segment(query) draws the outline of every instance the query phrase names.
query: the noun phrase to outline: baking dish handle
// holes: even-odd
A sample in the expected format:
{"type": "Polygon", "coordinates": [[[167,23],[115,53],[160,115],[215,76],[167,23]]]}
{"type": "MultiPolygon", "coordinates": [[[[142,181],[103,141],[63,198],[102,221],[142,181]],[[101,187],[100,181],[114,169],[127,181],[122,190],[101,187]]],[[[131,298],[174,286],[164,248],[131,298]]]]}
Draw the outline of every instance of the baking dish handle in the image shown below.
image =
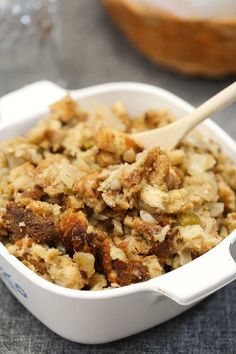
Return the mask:
{"type": "Polygon", "coordinates": [[[236,229],[234,232],[214,248],[202,256],[187,264],[173,271],[153,280],[154,282],[154,286],[151,285],[152,289],[161,293],[182,305],[189,305],[202,299],[236,279],[236,229]]]}
{"type": "Polygon", "coordinates": [[[26,119],[44,111],[48,108],[48,105],[61,98],[66,94],[66,90],[61,88],[52,82],[48,81],[40,81],[35,83],[28,85],[20,89],[10,93],[0,98],[0,128],[11,125],[18,122],[22,119],[26,119]]]}

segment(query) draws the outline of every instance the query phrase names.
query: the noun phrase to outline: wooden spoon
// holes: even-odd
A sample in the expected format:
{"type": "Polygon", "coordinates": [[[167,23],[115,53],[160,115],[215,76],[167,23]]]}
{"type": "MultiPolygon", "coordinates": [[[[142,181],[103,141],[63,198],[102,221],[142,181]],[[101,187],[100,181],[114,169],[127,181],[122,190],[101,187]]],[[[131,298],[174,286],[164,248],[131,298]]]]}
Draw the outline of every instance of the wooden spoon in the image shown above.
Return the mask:
{"type": "Polygon", "coordinates": [[[236,82],[235,82],[211,98],[201,105],[191,113],[187,115],[183,118],[164,127],[155,129],[148,131],[137,133],[132,134],[132,138],[139,142],[143,144],[145,148],[150,148],[154,146],[158,146],[164,150],[170,150],[174,148],[185,136],[189,132],[196,126],[207,118],[211,115],[221,110],[232,103],[236,100],[236,82]]]}

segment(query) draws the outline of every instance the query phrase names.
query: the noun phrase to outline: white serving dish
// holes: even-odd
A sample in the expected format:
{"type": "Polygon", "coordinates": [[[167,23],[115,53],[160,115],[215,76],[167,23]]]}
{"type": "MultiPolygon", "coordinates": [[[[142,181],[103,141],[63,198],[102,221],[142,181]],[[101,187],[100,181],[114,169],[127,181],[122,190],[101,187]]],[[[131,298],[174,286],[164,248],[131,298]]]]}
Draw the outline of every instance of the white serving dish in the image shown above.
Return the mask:
{"type": "MultiPolygon", "coordinates": [[[[236,230],[222,242],[209,252],[188,264],[176,270],[155,279],[121,288],[94,292],[90,292],[67,289],[53,284],[43,279],[34,273],[13,256],[0,243],[0,276],[5,284],[18,300],[36,317],[49,328],[61,336],[73,341],[92,344],[113,341],[139,332],[161,323],[183,312],[208,295],[222,287],[236,278],[236,230]]],[[[83,107],[88,108],[98,102],[109,105],[118,100],[123,101],[133,115],[150,108],[170,108],[177,118],[193,110],[193,107],[176,96],[162,89],[147,85],[132,83],[113,83],[70,92],[73,97],[79,100],[83,107]]],[[[0,140],[13,137],[26,131],[43,115],[47,112],[47,105],[62,97],[66,91],[47,81],[42,81],[34,84],[12,93],[2,98],[0,102],[1,119],[0,124],[0,140]]],[[[221,144],[224,151],[236,160],[236,144],[220,127],[208,120],[201,125],[201,129],[221,144]]]]}

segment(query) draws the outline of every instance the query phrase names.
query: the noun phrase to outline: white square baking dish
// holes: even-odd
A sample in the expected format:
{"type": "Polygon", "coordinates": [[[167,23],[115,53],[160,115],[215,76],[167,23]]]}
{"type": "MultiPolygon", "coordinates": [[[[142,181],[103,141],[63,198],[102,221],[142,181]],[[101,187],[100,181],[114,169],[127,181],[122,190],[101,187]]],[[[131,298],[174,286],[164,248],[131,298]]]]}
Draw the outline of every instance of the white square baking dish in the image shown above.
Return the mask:
{"type": "MultiPolygon", "coordinates": [[[[36,317],[49,328],[58,334],[72,341],[90,344],[103,343],[119,339],[139,332],[161,323],[177,315],[186,310],[208,295],[230,282],[236,278],[236,230],[213,249],[190,263],[160,277],[136,284],[121,288],[92,292],[67,289],[51,283],[45,280],[34,273],[8,252],[4,246],[0,243],[0,277],[17,299],[36,317]]],[[[69,92],[85,108],[89,108],[99,102],[103,104],[110,105],[118,100],[124,102],[131,114],[136,114],[151,108],[169,108],[178,119],[193,109],[193,107],[174,95],[162,89],[148,85],[133,83],[112,83],[69,92]]],[[[4,140],[25,132],[43,115],[47,112],[47,105],[64,96],[66,92],[51,82],[43,81],[31,85],[3,97],[0,101],[1,120],[0,125],[0,139],[4,140]]],[[[236,164],[236,143],[220,128],[209,120],[201,125],[200,129],[220,143],[224,151],[233,158],[236,164]]]]}

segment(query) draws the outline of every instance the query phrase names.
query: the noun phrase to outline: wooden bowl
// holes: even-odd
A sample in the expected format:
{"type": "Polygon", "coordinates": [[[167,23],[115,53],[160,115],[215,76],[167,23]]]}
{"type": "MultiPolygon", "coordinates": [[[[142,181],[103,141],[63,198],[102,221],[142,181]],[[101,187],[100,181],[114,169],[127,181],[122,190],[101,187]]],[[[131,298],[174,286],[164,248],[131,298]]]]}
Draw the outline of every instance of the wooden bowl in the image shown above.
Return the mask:
{"type": "Polygon", "coordinates": [[[110,15],[133,44],[143,53],[153,61],[157,63],[185,74],[198,75],[213,78],[218,78],[234,74],[236,74],[236,19],[224,19],[204,20],[198,19],[190,20],[177,17],[170,14],[161,12],[154,8],[132,2],[132,0],[101,0],[110,15]]]}

